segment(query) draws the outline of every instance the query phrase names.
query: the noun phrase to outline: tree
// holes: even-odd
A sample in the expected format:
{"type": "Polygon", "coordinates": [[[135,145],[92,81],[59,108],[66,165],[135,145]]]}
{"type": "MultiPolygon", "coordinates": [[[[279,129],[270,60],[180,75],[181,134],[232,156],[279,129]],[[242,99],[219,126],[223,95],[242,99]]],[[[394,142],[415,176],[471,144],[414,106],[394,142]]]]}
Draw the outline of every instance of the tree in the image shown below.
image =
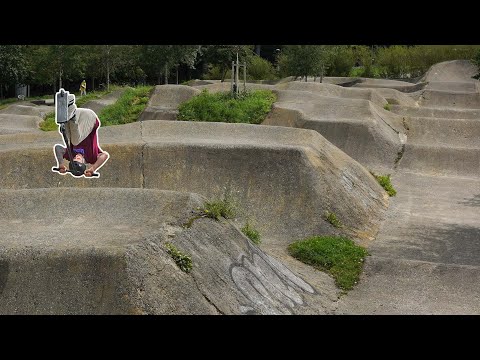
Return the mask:
{"type": "Polygon", "coordinates": [[[0,98],[3,98],[3,88],[19,83],[23,83],[27,76],[26,47],[21,45],[0,45],[0,98]]]}
{"type": "Polygon", "coordinates": [[[323,77],[331,64],[336,47],[325,45],[290,45],[285,46],[279,58],[279,64],[283,75],[298,77],[304,77],[306,82],[309,76],[320,76],[320,81],[323,81],[323,77]]]}
{"type": "Polygon", "coordinates": [[[222,76],[221,81],[224,82],[227,71],[232,68],[232,61],[235,61],[238,52],[240,62],[243,62],[247,60],[247,58],[253,56],[253,45],[211,45],[207,46],[204,52],[204,58],[205,62],[214,65],[219,66],[221,71],[222,76]]]}
{"type": "Polygon", "coordinates": [[[63,87],[64,80],[71,80],[80,78],[84,75],[85,67],[85,61],[82,55],[82,47],[77,45],[48,45],[44,46],[32,46],[29,50],[29,67],[31,79],[34,83],[43,84],[50,83],[53,87],[53,92],[57,91],[56,85],[58,79],[58,88],[63,87]]]}
{"type": "MultiPolygon", "coordinates": [[[[172,69],[178,69],[179,64],[185,64],[190,67],[194,67],[198,56],[201,52],[201,47],[197,45],[145,45],[141,51],[141,66],[144,71],[152,77],[157,77],[157,83],[160,84],[162,75],[164,76],[165,83],[168,83],[169,74],[172,69]]],[[[178,82],[178,72],[177,74],[177,84],[178,82]]]]}

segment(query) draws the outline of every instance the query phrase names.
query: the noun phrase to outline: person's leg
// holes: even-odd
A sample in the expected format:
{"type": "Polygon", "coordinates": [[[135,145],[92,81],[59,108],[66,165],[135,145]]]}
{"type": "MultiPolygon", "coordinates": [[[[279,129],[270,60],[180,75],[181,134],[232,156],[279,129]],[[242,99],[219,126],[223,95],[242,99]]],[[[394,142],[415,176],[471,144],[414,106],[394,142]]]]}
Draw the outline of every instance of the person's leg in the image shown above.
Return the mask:
{"type": "Polygon", "coordinates": [[[54,148],[55,157],[56,157],[58,165],[59,171],[60,173],[64,173],[66,172],[66,168],[64,164],[64,153],[65,155],[67,149],[61,145],[60,144],[56,144],[54,148]]]}

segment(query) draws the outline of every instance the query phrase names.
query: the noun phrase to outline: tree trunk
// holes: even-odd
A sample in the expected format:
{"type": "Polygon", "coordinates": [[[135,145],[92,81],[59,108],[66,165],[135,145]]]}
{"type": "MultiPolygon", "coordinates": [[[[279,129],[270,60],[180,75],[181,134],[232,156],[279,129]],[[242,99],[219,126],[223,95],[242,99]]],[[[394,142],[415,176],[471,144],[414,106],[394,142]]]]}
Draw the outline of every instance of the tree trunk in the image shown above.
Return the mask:
{"type": "Polygon", "coordinates": [[[0,98],[3,99],[3,84],[0,84],[0,98]]]}
{"type": "Polygon", "coordinates": [[[176,68],[176,83],[178,86],[178,65],[176,68]]]}
{"type": "Polygon", "coordinates": [[[227,69],[225,66],[223,72],[221,82],[224,82],[227,70],[227,69]]]}
{"type": "Polygon", "coordinates": [[[168,67],[166,63],[165,66],[165,84],[168,84],[168,67]]]}
{"type": "Polygon", "coordinates": [[[307,75],[305,75],[305,82],[307,82],[307,75]]]}
{"type": "Polygon", "coordinates": [[[324,82],[323,81],[324,71],[324,65],[322,65],[321,70],[320,83],[324,82]]]}
{"type": "Polygon", "coordinates": [[[107,62],[107,91],[109,91],[110,77],[110,67],[108,61],[107,62]]]}
{"type": "Polygon", "coordinates": [[[158,71],[158,77],[157,84],[160,85],[161,85],[161,78],[162,72],[160,68],[158,71]]]}
{"type": "Polygon", "coordinates": [[[94,91],[94,82],[95,78],[93,76],[92,78],[92,91],[94,91]]]}

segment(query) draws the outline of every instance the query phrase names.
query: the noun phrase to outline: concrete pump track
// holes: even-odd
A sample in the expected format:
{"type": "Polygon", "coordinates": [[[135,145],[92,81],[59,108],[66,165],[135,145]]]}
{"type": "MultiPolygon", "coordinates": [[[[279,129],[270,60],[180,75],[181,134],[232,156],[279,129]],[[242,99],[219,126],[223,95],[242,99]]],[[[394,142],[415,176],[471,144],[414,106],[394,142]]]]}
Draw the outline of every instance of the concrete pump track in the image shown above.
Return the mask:
{"type": "MultiPolygon", "coordinates": [[[[62,143],[60,133],[39,131],[38,124],[53,107],[20,101],[0,111],[0,314],[480,314],[480,107],[479,82],[471,78],[477,71],[468,61],[450,61],[434,65],[418,83],[362,78],[325,78],[323,83],[285,79],[274,84],[246,83],[249,89],[266,88],[275,92],[278,100],[262,125],[175,121],[179,104],[203,90],[228,91],[231,84],[217,81],[199,81],[190,85],[156,85],[145,110],[137,123],[105,127],[99,129],[100,146],[112,155],[96,180],[54,174],[53,144],[62,143]],[[289,243],[309,236],[345,234],[369,250],[359,284],[343,295],[330,276],[292,258],[286,250],[289,243]],[[227,192],[236,198],[240,211],[234,220],[200,218],[185,226],[205,201],[223,197],[227,192]],[[192,258],[193,268],[190,273],[181,272],[165,248],[167,241],[192,258]],[[390,198],[370,173],[390,174],[398,195],[390,198]],[[264,237],[257,247],[239,230],[249,218],[264,237]],[[323,218],[325,211],[333,211],[345,226],[339,231],[323,218]]],[[[97,111],[118,99],[120,91],[85,105],[97,111]]]]}

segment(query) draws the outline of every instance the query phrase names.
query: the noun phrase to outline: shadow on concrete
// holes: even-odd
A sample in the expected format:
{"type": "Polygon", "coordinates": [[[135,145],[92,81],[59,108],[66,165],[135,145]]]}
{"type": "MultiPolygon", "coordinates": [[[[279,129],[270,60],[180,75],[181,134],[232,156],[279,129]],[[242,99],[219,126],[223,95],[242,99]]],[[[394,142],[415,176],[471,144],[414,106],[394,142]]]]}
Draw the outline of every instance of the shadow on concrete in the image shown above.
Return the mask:
{"type": "Polygon", "coordinates": [[[467,225],[451,224],[442,224],[438,227],[418,226],[411,226],[409,240],[403,240],[398,239],[398,242],[389,244],[386,248],[375,251],[374,255],[392,257],[411,260],[427,261],[437,263],[477,266],[480,266],[480,259],[478,255],[480,252],[480,227],[467,225]]]}
{"type": "Polygon", "coordinates": [[[462,204],[467,206],[476,207],[480,207],[480,194],[477,194],[470,198],[466,198],[459,202],[457,203],[462,204]]]}

